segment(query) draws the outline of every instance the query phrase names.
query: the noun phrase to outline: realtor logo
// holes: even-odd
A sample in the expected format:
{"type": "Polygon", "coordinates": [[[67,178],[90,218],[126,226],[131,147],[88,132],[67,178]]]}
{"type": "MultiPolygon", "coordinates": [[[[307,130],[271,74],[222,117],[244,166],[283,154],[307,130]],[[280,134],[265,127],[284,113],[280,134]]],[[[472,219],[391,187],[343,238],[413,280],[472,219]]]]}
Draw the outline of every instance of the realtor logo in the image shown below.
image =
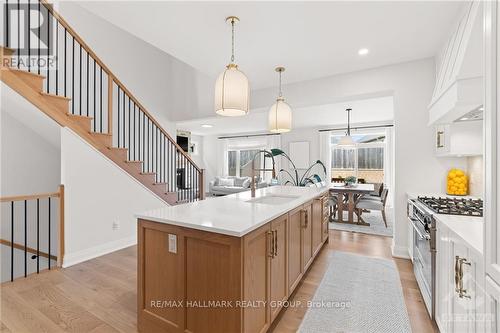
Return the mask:
{"type": "Polygon", "coordinates": [[[50,15],[48,10],[44,5],[23,3],[4,3],[4,40],[7,47],[17,50],[17,56],[35,56],[48,57],[53,55],[54,39],[53,15],[50,15]]]}

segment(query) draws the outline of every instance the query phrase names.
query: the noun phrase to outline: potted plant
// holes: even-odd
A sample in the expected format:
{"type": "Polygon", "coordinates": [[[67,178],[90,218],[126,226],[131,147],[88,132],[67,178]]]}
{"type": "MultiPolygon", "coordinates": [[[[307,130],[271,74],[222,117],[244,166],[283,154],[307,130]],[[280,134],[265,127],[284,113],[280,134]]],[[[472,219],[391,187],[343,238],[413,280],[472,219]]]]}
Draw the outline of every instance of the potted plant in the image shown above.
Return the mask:
{"type": "Polygon", "coordinates": [[[357,178],[353,176],[349,176],[345,178],[344,183],[345,181],[345,186],[347,187],[351,187],[356,183],[357,179],[357,178]]]}

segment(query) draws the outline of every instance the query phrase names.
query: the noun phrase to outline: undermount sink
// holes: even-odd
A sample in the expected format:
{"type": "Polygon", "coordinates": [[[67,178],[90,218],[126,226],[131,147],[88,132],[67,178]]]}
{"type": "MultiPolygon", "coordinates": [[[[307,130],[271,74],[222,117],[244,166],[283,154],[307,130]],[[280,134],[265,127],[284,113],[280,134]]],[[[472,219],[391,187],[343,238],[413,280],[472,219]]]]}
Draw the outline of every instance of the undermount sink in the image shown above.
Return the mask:
{"type": "Polygon", "coordinates": [[[299,196],[295,196],[275,195],[268,195],[261,197],[257,198],[253,198],[249,200],[245,201],[251,203],[257,203],[273,205],[278,205],[287,203],[298,198],[299,198],[299,196]]]}

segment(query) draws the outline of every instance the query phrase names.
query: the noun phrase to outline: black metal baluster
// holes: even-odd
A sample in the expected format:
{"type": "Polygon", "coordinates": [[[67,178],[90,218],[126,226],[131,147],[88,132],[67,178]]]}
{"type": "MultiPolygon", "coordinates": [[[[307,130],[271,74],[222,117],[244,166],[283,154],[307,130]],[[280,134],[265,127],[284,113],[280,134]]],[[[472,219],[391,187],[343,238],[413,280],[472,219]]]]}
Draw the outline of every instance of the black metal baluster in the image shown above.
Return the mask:
{"type": "MultiPolygon", "coordinates": [[[[100,70],[100,133],[103,133],[102,126],[102,68],[103,67],[99,66],[100,70]]],[[[108,79],[109,81],[109,78],[108,79]]],[[[109,119],[108,120],[109,122],[109,119]]]]}
{"type": "Polygon", "coordinates": [[[128,159],[131,160],[131,109],[130,111],[131,101],[129,96],[128,101],[128,159]]]}
{"type": "MultiPolygon", "coordinates": [[[[50,79],[49,60],[49,52],[47,52],[46,60],[47,74],[47,93],[50,93],[50,79]]],[[[47,7],[47,45],[49,51],[50,49],[50,13],[47,7]]]]}
{"type": "Polygon", "coordinates": [[[67,30],[65,27],[64,38],[64,96],[67,97],[67,30]]]}
{"type": "Polygon", "coordinates": [[[49,196],[48,201],[48,268],[50,271],[51,267],[51,261],[50,263],[51,257],[51,199],[49,196]]]}
{"type": "Polygon", "coordinates": [[[11,201],[11,281],[15,280],[14,279],[14,201],[11,201]]]}
{"type": "Polygon", "coordinates": [[[122,109],[123,115],[122,125],[123,123],[122,133],[123,139],[122,137],[122,142],[123,148],[125,148],[126,142],[125,138],[126,120],[126,114],[125,110],[126,106],[125,99],[126,95],[124,90],[123,93],[123,105],[122,109]]]}
{"type": "Polygon", "coordinates": [[[39,35],[38,42],[38,52],[37,65],[37,69],[39,75],[40,73],[40,49],[41,51],[40,45],[41,27],[40,22],[41,18],[41,14],[40,1],[38,3],[38,37],[39,35]]]}
{"type": "Polygon", "coordinates": [[[75,40],[72,36],[72,61],[71,65],[72,69],[72,93],[71,98],[72,110],[72,114],[75,114],[74,109],[74,102],[75,104],[74,97],[74,59],[74,48],[75,40]]]}
{"type": "Polygon", "coordinates": [[[134,136],[133,143],[133,159],[136,160],[137,160],[136,155],[136,105],[134,101],[134,110],[133,115],[134,113],[133,128],[133,138],[134,136]]]}
{"type": "Polygon", "coordinates": [[[87,91],[86,95],[87,99],[86,103],[87,113],[87,117],[89,117],[89,53],[87,52],[86,51],[87,55],[87,63],[86,67],[87,77],[86,83],[87,91]]]}
{"type": "Polygon", "coordinates": [[[96,113],[96,61],[94,58],[93,80],[93,110],[94,120],[93,118],[94,127],[93,131],[96,132],[96,126],[97,122],[96,113]]]}
{"type": "Polygon", "coordinates": [[[37,273],[39,273],[39,200],[41,199],[37,198],[37,213],[36,217],[37,225],[37,250],[36,254],[37,258],[37,273]]]}
{"type": "Polygon", "coordinates": [[[17,63],[17,67],[20,68],[20,32],[21,34],[20,25],[20,1],[18,0],[18,22],[17,22],[18,27],[18,31],[17,35],[18,39],[17,46],[18,51],[17,52],[17,58],[18,62],[17,63]]]}
{"type": "Polygon", "coordinates": [[[27,277],[27,200],[24,200],[24,276],[27,277]]]}
{"type": "Polygon", "coordinates": [[[59,71],[58,70],[59,56],[58,58],[59,52],[58,48],[59,24],[57,19],[56,21],[56,60],[56,95],[59,95],[59,91],[58,80],[59,82],[58,75],[59,71]]]}
{"type": "Polygon", "coordinates": [[[117,126],[118,136],[117,134],[118,142],[118,148],[120,148],[120,137],[121,139],[120,132],[120,86],[116,86],[118,87],[117,92],[117,126]]]}
{"type": "MultiPolygon", "coordinates": [[[[27,31],[28,37],[28,72],[31,72],[31,27],[30,21],[31,13],[30,8],[31,10],[30,1],[31,0],[28,0],[28,27],[27,31]]],[[[7,32],[7,45],[5,46],[8,46],[8,19],[7,21],[7,28],[6,26],[7,32]]],[[[6,10],[7,8],[9,6],[6,6],[6,10]]],[[[7,16],[8,18],[8,14],[7,12],[7,16]]]]}
{"type": "Polygon", "coordinates": [[[146,170],[145,147],[145,115],[146,114],[142,113],[143,123],[143,140],[142,144],[143,148],[142,150],[143,172],[147,171],[146,170]]]}
{"type": "Polygon", "coordinates": [[[147,120],[147,128],[146,126],[147,132],[147,137],[146,148],[147,156],[146,154],[147,165],[146,172],[150,172],[150,133],[150,120],[148,116],[146,116],[147,120]]]}
{"type": "Polygon", "coordinates": [[[82,115],[82,46],[79,42],[80,49],[79,54],[79,114],[82,115]]]}
{"type": "Polygon", "coordinates": [[[6,0],[5,3],[5,11],[6,33],[6,47],[8,47],[10,46],[9,33],[10,35],[9,26],[9,12],[10,14],[8,0],[6,0]]]}

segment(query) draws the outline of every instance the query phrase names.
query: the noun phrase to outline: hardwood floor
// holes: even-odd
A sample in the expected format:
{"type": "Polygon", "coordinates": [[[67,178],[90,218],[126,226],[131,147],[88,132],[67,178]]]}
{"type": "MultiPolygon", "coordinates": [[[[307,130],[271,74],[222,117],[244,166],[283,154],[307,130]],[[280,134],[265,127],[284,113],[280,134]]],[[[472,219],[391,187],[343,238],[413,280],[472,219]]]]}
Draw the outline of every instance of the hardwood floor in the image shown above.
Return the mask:
{"type": "MultiPolygon", "coordinates": [[[[0,332],[136,332],[136,247],[130,247],[68,268],[48,271],[1,285],[0,332]]],[[[293,300],[306,301],[312,299],[326,269],[329,254],[334,251],[346,251],[374,257],[391,258],[390,248],[391,238],[338,231],[330,231],[330,241],[323,249],[293,296],[293,300]]],[[[398,268],[413,332],[438,332],[428,316],[413,273],[411,264],[408,260],[394,259],[398,268]]],[[[274,332],[296,332],[306,311],[305,308],[296,307],[283,310],[272,330],[274,332]]]]}

